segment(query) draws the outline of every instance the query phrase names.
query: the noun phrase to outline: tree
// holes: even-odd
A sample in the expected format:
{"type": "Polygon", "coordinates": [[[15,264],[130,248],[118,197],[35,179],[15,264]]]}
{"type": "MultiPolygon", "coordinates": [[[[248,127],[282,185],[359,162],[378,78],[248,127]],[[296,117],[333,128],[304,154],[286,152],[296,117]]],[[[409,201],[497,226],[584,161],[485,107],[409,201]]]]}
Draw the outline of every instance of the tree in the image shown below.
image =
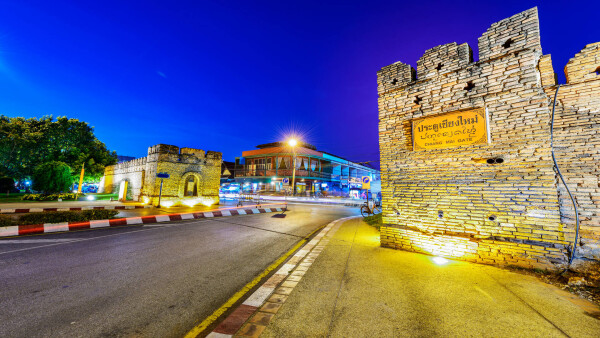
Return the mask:
{"type": "Polygon", "coordinates": [[[23,179],[32,175],[36,166],[49,161],[60,161],[69,165],[77,175],[81,166],[85,163],[85,181],[99,181],[103,174],[105,166],[117,163],[116,152],[107,150],[105,145],[96,138],[93,132],[93,128],[85,122],[65,117],[59,117],[55,120],[50,116],[45,116],[39,119],[35,118],[26,119],[21,117],[10,118],[2,115],[0,119],[0,171],[4,172],[9,176],[19,179],[23,179]]]}
{"type": "Polygon", "coordinates": [[[39,165],[35,168],[32,177],[33,189],[45,193],[55,193],[69,191],[73,183],[72,170],[66,163],[58,161],[51,161],[39,165]]]}

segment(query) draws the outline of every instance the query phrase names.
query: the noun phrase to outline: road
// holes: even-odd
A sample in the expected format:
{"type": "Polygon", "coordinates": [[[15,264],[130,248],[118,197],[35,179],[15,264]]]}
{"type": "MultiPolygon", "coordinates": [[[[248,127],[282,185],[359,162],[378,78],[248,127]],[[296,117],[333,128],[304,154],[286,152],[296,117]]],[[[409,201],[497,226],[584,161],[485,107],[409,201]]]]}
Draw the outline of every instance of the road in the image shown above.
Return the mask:
{"type": "Polygon", "coordinates": [[[272,218],[273,214],[263,214],[207,219],[156,225],[15,238],[0,240],[0,337],[68,336],[73,337],[116,336],[180,337],[200,321],[208,316],[231,296],[297,243],[302,238],[320,226],[338,218],[357,214],[357,208],[293,205],[283,218],[272,218]]]}

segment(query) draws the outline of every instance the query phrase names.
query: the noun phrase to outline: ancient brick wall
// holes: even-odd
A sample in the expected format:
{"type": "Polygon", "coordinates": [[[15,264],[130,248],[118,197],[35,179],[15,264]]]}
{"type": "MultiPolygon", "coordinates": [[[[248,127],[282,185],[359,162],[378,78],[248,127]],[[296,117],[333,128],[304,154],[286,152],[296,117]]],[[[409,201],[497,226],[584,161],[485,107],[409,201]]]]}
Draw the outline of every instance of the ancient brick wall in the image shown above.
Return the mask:
{"type": "MultiPolygon", "coordinates": [[[[562,190],[558,187],[549,145],[550,133],[551,99],[549,93],[556,82],[550,57],[542,55],[537,9],[533,8],[492,25],[479,39],[479,62],[473,62],[472,51],[468,45],[452,43],[429,49],[417,62],[417,72],[409,65],[397,62],[378,71],[379,119],[384,226],[381,230],[381,246],[403,249],[492,264],[514,264],[531,267],[552,267],[567,260],[569,246],[574,238],[574,224],[561,222],[561,210],[565,210],[562,190]],[[411,124],[414,119],[473,108],[486,108],[488,116],[489,143],[451,148],[413,151],[411,124]],[[484,159],[503,158],[503,164],[488,164],[484,159]]],[[[593,168],[582,169],[572,166],[572,170],[592,184],[593,168]]],[[[557,137],[563,142],[570,132],[564,129],[557,137]]],[[[589,110],[589,104],[581,102],[577,111],[589,110]]],[[[561,113],[561,124],[568,118],[561,113]]],[[[584,141],[592,149],[593,141],[584,141]]],[[[593,113],[588,113],[590,126],[593,113]]]]}
{"type": "Polygon", "coordinates": [[[117,192],[120,182],[125,179],[130,180],[134,200],[156,205],[158,201],[161,180],[155,175],[162,172],[167,173],[171,176],[163,181],[161,204],[167,206],[182,204],[192,205],[201,203],[208,204],[218,203],[219,199],[218,194],[222,156],[220,152],[206,151],[189,148],[180,148],[170,145],[160,144],[148,148],[148,156],[142,158],[106,167],[103,186],[106,192],[117,192]]]}
{"type": "Polygon", "coordinates": [[[100,192],[111,193],[119,193],[119,187],[122,181],[129,181],[130,197],[134,200],[138,200],[142,192],[143,183],[145,178],[146,158],[141,158],[116,164],[105,168],[105,173],[100,183],[100,192]]]}
{"type": "MultiPolygon", "coordinates": [[[[584,259],[600,261],[600,100],[600,43],[594,43],[588,45],[571,59],[565,68],[567,83],[561,86],[557,94],[554,127],[554,141],[555,155],[560,169],[570,190],[576,201],[580,223],[581,245],[578,249],[576,256],[584,259]]],[[[575,226],[575,215],[571,200],[564,186],[560,183],[558,190],[561,215],[561,222],[570,226],[575,226]]],[[[556,82],[549,81],[544,83],[544,88],[548,96],[553,100],[556,93],[556,82]]],[[[550,78],[554,75],[551,66],[543,69],[540,66],[540,72],[550,78]]]]}

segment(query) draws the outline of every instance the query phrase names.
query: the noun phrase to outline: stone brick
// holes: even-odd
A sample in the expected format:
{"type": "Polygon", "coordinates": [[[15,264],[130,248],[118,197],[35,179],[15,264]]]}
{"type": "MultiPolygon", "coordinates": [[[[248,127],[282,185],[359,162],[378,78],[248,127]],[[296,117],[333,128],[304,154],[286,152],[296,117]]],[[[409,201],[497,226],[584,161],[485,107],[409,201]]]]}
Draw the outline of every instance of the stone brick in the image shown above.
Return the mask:
{"type": "Polygon", "coordinates": [[[168,205],[183,203],[197,204],[199,203],[214,204],[219,202],[218,190],[220,182],[222,153],[189,148],[181,148],[171,145],[159,144],[148,148],[148,156],[110,166],[105,168],[105,173],[100,185],[100,191],[108,193],[117,192],[121,183],[127,181],[131,190],[131,199],[135,201],[141,201],[152,204],[157,204],[160,188],[160,179],[156,177],[156,173],[167,172],[171,177],[163,180],[162,199],[168,205]]]}
{"type": "MultiPolygon", "coordinates": [[[[469,45],[452,43],[429,49],[417,62],[417,72],[404,63],[397,62],[378,71],[379,121],[384,225],[381,229],[381,246],[451,257],[490,264],[513,264],[530,267],[553,267],[566,261],[568,250],[574,239],[574,214],[564,187],[555,173],[550,144],[550,126],[552,103],[557,83],[550,55],[542,55],[537,9],[533,8],[493,24],[479,39],[479,62],[473,62],[469,45]],[[411,126],[414,119],[473,108],[485,108],[489,117],[490,143],[453,148],[413,151],[411,126]],[[485,162],[490,158],[502,158],[505,163],[490,165],[485,162]]],[[[554,124],[554,147],[559,166],[577,200],[582,221],[584,239],[594,238],[600,231],[600,191],[598,179],[600,172],[600,143],[597,117],[600,112],[600,68],[600,43],[588,45],[570,61],[565,70],[570,82],[560,88],[554,124]]]]}

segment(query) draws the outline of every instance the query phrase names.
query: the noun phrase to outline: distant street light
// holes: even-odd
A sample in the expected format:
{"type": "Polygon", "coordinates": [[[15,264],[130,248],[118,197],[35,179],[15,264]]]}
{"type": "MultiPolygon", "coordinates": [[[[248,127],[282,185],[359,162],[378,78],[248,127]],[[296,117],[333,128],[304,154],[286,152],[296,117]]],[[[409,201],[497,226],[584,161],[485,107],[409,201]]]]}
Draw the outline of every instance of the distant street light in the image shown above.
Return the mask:
{"type": "Polygon", "coordinates": [[[294,197],[295,193],[295,176],[296,160],[296,156],[295,147],[297,144],[297,140],[293,138],[292,138],[288,140],[288,145],[292,148],[293,154],[293,168],[292,187],[292,194],[294,197]]]}

